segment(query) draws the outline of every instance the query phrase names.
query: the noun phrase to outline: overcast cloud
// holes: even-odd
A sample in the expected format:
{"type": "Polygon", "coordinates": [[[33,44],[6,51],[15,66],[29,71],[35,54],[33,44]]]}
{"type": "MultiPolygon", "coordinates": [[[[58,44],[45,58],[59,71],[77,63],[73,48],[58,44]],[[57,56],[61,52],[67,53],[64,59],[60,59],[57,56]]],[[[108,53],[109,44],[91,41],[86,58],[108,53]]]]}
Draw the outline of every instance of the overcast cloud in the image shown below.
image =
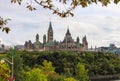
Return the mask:
{"type": "MultiPolygon", "coordinates": [[[[2,34],[0,31],[0,39],[4,44],[8,45],[15,44],[13,45],[20,44],[24,44],[25,41],[30,40],[33,42],[35,41],[35,35],[38,33],[40,36],[40,41],[41,43],[43,39],[42,38],[44,34],[47,34],[48,26],[49,26],[49,22],[52,21],[52,24],[54,32],[54,39],[58,41],[62,41],[64,38],[67,28],[69,28],[73,38],[76,40],[76,37],[79,36],[81,41],[83,36],[87,36],[89,46],[90,48],[92,44],[93,48],[95,46],[99,47],[100,46],[107,46],[111,43],[117,44],[115,45],[119,47],[120,47],[120,9],[119,11],[120,6],[119,4],[117,5],[112,4],[107,6],[108,7],[102,7],[100,4],[96,5],[95,4],[91,5],[86,8],[82,8],[80,7],[74,10],[75,15],[74,17],[64,18],[66,19],[61,18],[56,15],[52,15],[50,11],[37,6],[38,10],[32,12],[26,9],[25,4],[24,4],[20,6],[16,4],[12,4],[11,5],[10,0],[4,0],[0,1],[0,16],[2,16],[4,18],[11,18],[12,20],[13,21],[9,21],[8,25],[11,29],[11,32],[8,34],[2,32],[2,34]]],[[[58,6],[61,6],[61,4],[58,4],[58,6]]]]}

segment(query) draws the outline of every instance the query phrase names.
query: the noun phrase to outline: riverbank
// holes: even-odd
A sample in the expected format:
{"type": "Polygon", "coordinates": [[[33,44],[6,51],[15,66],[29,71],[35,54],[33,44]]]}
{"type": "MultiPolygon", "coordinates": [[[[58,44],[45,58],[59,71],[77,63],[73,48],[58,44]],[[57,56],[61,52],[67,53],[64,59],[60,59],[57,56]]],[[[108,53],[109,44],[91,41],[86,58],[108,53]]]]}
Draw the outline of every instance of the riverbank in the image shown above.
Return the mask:
{"type": "Polygon", "coordinates": [[[103,75],[91,77],[90,78],[91,81],[114,81],[115,80],[120,81],[120,80],[117,79],[120,79],[120,74],[115,74],[113,75],[103,75]]]}

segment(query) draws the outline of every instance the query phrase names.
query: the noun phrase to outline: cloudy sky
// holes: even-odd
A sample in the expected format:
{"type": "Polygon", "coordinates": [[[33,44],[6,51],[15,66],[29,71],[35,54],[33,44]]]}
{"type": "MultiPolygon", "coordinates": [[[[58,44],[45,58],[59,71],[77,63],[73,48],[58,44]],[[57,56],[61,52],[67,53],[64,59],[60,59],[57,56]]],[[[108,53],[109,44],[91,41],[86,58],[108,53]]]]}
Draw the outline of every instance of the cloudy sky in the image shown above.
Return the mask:
{"type": "MultiPolygon", "coordinates": [[[[0,32],[0,41],[6,45],[10,45],[15,44],[13,45],[20,44],[25,44],[23,43],[27,40],[31,40],[33,43],[35,40],[35,35],[38,33],[40,36],[40,42],[42,42],[43,38],[42,40],[43,35],[47,33],[47,31],[49,24],[50,20],[52,23],[52,25],[54,33],[54,39],[58,41],[62,41],[64,38],[67,28],[69,27],[71,33],[74,40],[76,40],[77,35],[78,36],[80,37],[80,41],[82,41],[82,37],[86,35],[88,41],[89,47],[94,46],[100,47],[101,46],[109,46],[110,43],[112,43],[116,44],[116,46],[120,47],[120,9],[120,4],[116,5],[115,4],[111,4],[106,7],[102,7],[101,4],[96,5],[94,4],[89,6],[85,8],[81,8],[81,7],[78,8],[73,11],[75,15],[74,17],[64,18],[64,19],[59,17],[56,15],[51,14],[51,11],[43,8],[37,5],[34,5],[39,9],[37,10],[32,12],[27,9],[26,8],[26,2],[22,2],[24,3],[20,6],[16,4],[12,4],[11,5],[10,0],[1,0],[0,3],[0,16],[4,18],[8,18],[13,19],[6,25],[8,26],[12,29],[11,30],[9,34],[3,33],[5,32],[0,32]]],[[[59,6],[61,6],[61,4],[56,5],[59,6]]]]}

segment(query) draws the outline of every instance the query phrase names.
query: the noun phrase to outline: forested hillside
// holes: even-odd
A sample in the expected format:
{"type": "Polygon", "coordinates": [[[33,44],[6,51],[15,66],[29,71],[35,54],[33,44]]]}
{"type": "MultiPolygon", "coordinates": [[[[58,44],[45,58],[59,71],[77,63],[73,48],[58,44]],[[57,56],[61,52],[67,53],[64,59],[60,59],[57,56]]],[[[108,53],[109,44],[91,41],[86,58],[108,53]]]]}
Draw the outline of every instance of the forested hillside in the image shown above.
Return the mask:
{"type": "MultiPolygon", "coordinates": [[[[35,52],[19,51],[15,50],[14,59],[15,64],[14,67],[15,69],[14,74],[17,78],[16,79],[17,81],[34,81],[32,80],[41,81],[89,81],[89,78],[95,76],[103,75],[107,75],[120,74],[120,56],[114,54],[99,52],[80,52],[82,53],[74,52],[67,52],[63,51],[59,52],[35,52]],[[40,77],[38,76],[42,76],[44,78],[36,79],[40,77]],[[27,77],[29,77],[28,78],[24,78],[27,77]],[[29,78],[29,80],[27,79],[29,78]]],[[[8,53],[7,56],[7,58],[9,58],[11,57],[11,53],[8,53]]]]}
{"type": "Polygon", "coordinates": [[[84,67],[89,70],[89,76],[101,75],[116,74],[120,73],[120,57],[117,55],[108,53],[98,52],[83,52],[79,53],[75,52],[63,52],[65,51],[61,52],[39,52],[41,53],[35,52],[24,52],[26,51],[22,52],[22,57],[24,61],[24,64],[27,65],[32,68],[37,64],[40,65],[42,65],[43,60],[47,60],[52,62],[54,67],[55,67],[55,71],[60,74],[67,74],[67,76],[70,72],[70,75],[75,75],[75,68],[78,63],[81,63],[86,66],[84,67]]]}

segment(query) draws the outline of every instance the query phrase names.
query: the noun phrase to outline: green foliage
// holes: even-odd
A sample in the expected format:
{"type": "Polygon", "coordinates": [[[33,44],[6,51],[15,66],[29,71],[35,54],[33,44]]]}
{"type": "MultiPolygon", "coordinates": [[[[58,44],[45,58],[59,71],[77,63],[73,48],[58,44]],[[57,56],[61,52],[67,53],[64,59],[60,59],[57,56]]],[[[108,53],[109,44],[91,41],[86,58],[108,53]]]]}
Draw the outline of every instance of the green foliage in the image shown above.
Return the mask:
{"type": "Polygon", "coordinates": [[[21,57],[20,58],[20,54],[15,53],[14,58],[14,76],[15,76],[17,81],[22,81],[23,75],[22,77],[23,73],[22,70],[23,72],[23,61],[21,57]]]}
{"type": "Polygon", "coordinates": [[[80,81],[88,81],[89,79],[88,73],[88,69],[86,70],[84,65],[80,63],[78,63],[76,67],[76,78],[80,81]]]}
{"type": "Polygon", "coordinates": [[[52,66],[52,62],[45,60],[43,62],[43,66],[41,66],[41,69],[45,75],[48,75],[56,73],[54,72],[55,68],[52,66]]]}
{"type": "Polygon", "coordinates": [[[104,75],[119,74],[120,72],[120,57],[118,57],[118,55],[108,53],[96,52],[83,52],[79,53],[75,52],[67,52],[63,51],[59,52],[51,52],[53,53],[45,52],[28,52],[24,51],[26,52],[22,52],[22,56],[24,61],[24,64],[31,67],[31,68],[35,66],[35,64],[42,65],[44,65],[41,63],[45,60],[51,61],[53,66],[55,67],[55,72],[60,74],[64,74],[65,76],[70,77],[75,75],[75,70],[78,63],[83,63],[85,66],[85,68],[89,69],[88,75],[91,76],[104,75]]]}
{"type": "Polygon", "coordinates": [[[52,66],[52,62],[45,60],[41,63],[44,65],[40,67],[41,70],[43,74],[47,76],[48,81],[62,81],[63,80],[63,76],[60,75],[55,72],[55,68],[52,66]]]}
{"type": "Polygon", "coordinates": [[[64,81],[65,76],[57,74],[58,73],[53,73],[55,74],[48,75],[48,81],[64,81]]]}
{"type": "MultiPolygon", "coordinates": [[[[69,81],[69,79],[71,80],[72,78],[79,81],[88,81],[89,77],[97,76],[102,75],[107,75],[120,74],[120,56],[114,54],[99,52],[83,52],[79,53],[77,52],[67,52],[63,51],[59,52],[33,52],[21,51],[15,50],[15,53],[14,58],[16,63],[15,64],[15,72],[14,70],[16,77],[17,81],[26,81],[25,79],[26,75],[27,77],[31,77],[32,75],[31,76],[27,76],[26,74],[28,71],[28,75],[36,68],[40,70],[40,74],[45,76],[48,81],[62,81],[67,80],[69,81]]],[[[6,55],[11,59],[11,53],[6,55]]]]}
{"type": "Polygon", "coordinates": [[[13,70],[14,74],[14,77],[16,77],[16,81],[23,81],[23,73],[24,75],[23,70],[24,70],[23,67],[23,58],[21,56],[21,52],[16,50],[15,48],[13,52],[12,48],[9,53],[8,53],[6,58],[10,60],[12,60],[12,55],[14,59],[14,72],[13,70]]]}
{"type": "Polygon", "coordinates": [[[0,54],[0,59],[7,57],[6,56],[6,54],[0,54]]]}
{"type": "Polygon", "coordinates": [[[25,73],[25,78],[24,76],[25,80],[26,81],[47,81],[47,77],[43,74],[42,74],[40,69],[34,69],[36,68],[32,69],[31,71],[25,73]]]}
{"type": "Polygon", "coordinates": [[[8,64],[6,63],[4,62],[6,61],[1,60],[0,65],[0,81],[5,81],[10,78],[10,69],[8,64]]]}
{"type": "Polygon", "coordinates": [[[69,78],[65,78],[64,81],[77,81],[77,80],[71,77],[69,78]]]}

